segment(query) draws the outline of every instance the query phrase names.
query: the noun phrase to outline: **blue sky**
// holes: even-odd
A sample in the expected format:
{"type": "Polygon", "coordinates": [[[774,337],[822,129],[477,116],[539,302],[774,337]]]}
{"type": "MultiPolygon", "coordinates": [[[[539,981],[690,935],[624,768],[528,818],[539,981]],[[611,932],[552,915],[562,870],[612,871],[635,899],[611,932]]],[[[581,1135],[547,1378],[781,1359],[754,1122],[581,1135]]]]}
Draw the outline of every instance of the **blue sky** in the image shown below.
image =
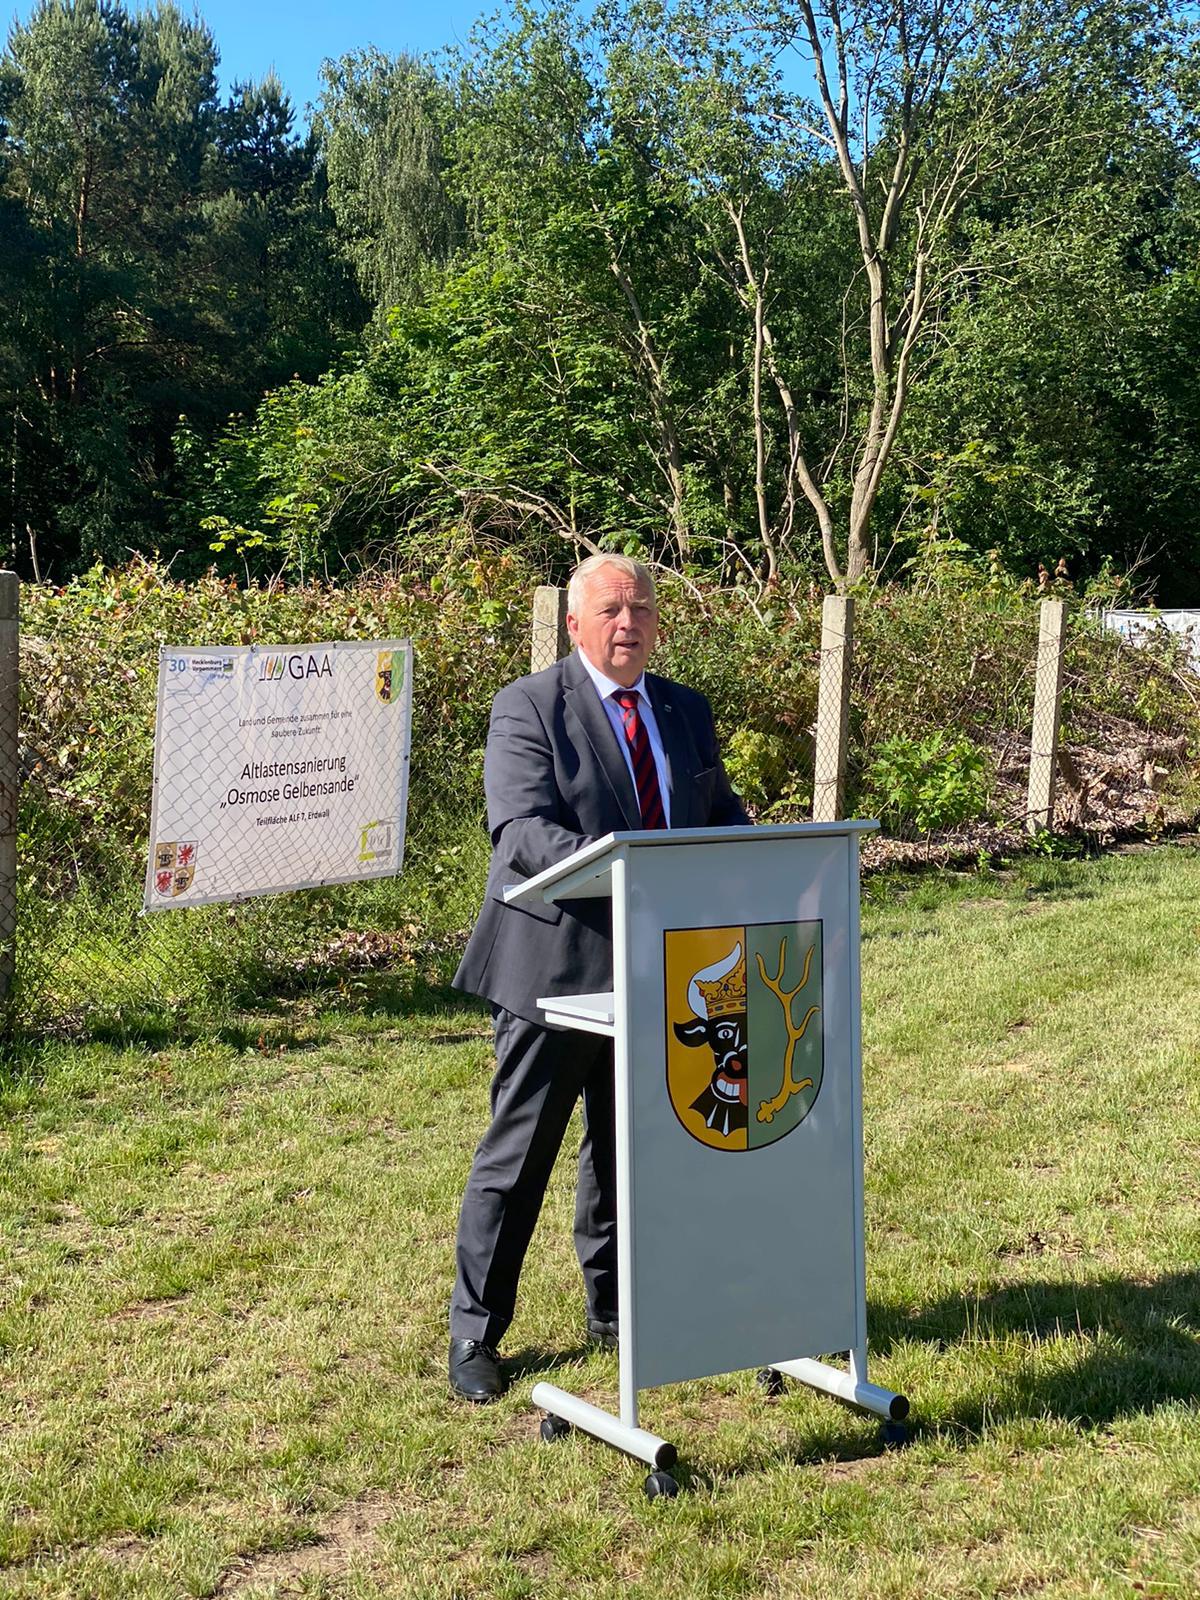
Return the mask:
{"type": "MultiPolygon", "coordinates": [[[[391,55],[404,50],[416,53],[430,52],[448,44],[465,41],[476,19],[500,9],[499,3],[477,4],[469,0],[445,0],[440,4],[421,4],[419,0],[274,0],[202,0],[195,8],[212,29],[221,55],[220,79],[223,91],[235,80],[260,79],[273,66],[301,116],[319,92],[318,71],[323,60],[372,43],[391,55]]],[[[26,20],[33,5],[22,3],[16,16],[26,20]]],[[[129,10],[139,9],[139,0],[125,0],[129,10]]],[[[185,13],[191,8],[190,0],[178,0],[185,13]]]]}
{"type": "MultiPolygon", "coordinates": [[[[221,58],[219,73],[221,90],[226,92],[235,81],[258,80],[274,67],[297,112],[297,131],[308,121],[307,111],[320,92],[319,71],[322,61],[373,44],[386,53],[431,53],[447,45],[464,43],[477,20],[506,11],[503,0],[442,0],[442,4],[423,4],[418,0],[198,0],[194,7],[212,30],[221,58]]],[[[22,0],[12,20],[26,20],[33,7],[32,0],[22,0]]],[[[123,0],[128,10],[136,10],[153,0],[123,0]]],[[[193,0],[176,0],[186,14],[193,6],[193,0]]]]}
{"type": "Polygon", "coordinates": [[[442,4],[423,4],[416,0],[276,0],[204,0],[197,8],[212,29],[222,58],[220,71],[223,89],[236,79],[261,78],[273,65],[299,112],[319,94],[318,74],[321,61],[372,44],[391,55],[403,51],[426,53],[451,43],[464,42],[477,18],[497,10],[497,5],[472,4],[472,0],[447,0],[442,4]]]}

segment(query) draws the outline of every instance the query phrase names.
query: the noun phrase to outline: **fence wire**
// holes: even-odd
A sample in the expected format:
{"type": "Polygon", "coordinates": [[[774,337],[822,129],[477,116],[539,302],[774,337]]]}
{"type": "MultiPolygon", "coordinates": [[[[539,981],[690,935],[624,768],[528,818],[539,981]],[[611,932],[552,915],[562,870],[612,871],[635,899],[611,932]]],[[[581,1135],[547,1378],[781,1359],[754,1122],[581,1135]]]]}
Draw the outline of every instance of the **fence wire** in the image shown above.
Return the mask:
{"type": "Polygon", "coordinates": [[[880,816],[887,833],[904,841],[959,834],[970,824],[993,833],[1021,825],[1025,812],[1038,631],[1036,607],[1026,613],[949,605],[939,594],[910,596],[902,608],[867,600],[858,610],[847,777],[852,806],[861,814],[880,816]]]}
{"type": "Polygon", "coordinates": [[[18,946],[17,897],[17,851],[20,786],[20,764],[18,754],[18,632],[19,586],[15,575],[0,573],[0,1036],[10,1028],[15,991],[15,972],[18,946]]]}
{"type": "MultiPolygon", "coordinates": [[[[509,616],[456,598],[387,605],[376,595],[373,636],[412,637],[415,651],[413,740],[404,873],[391,878],[143,915],[142,906],[147,857],[159,638],[110,626],[90,629],[88,654],[82,652],[77,610],[64,608],[58,629],[53,608],[28,616],[20,650],[20,797],[16,859],[17,939],[7,1018],[8,1038],[153,1036],[234,1020],[246,1036],[280,1025],[307,1005],[411,991],[414,984],[445,981],[477,908],[487,861],[481,757],[494,690],[527,666],[528,614],[509,616]]],[[[316,595],[288,631],[259,637],[265,648],[336,636],[320,628],[320,599],[316,595]]],[[[165,635],[171,644],[189,639],[183,623],[165,635]]],[[[202,644],[239,642],[212,634],[202,644]]]]}
{"type": "MultiPolygon", "coordinates": [[[[487,862],[481,770],[489,707],[496,689],[529,668],[531,594],[492,598],[395,589],[341,600],[316,592],[254,634],[265,647],[340,636],[413,638],[415,651],[413,748],[405,871],[399,878],[142,916],[159,643],[243,643],[247,625],[229,595],[211,613],[189,614],[181,586],[170,595],[130,596],[113,607],[57,606],[41,594],[28,599],[20,657],[20,799],[16,845],[16,938],[5,941],[0,894],[0,956],[15,960],[8,1009],[9,1036],[169,1036],[216,1021],[251,1040],[313,1005],[411,995],[413,983],[447,977],[477,908],[487,862]]],[[[672,615],[656,668],[709,692],[732,776],[760,821],[804,820],[823,774],[842,772],[841,816],[881,816],[886,838],[875,854],[1002,853],[1019,849],[1028,825],[1031,742],[1039,667],[1037,600],[988,605],[911,592],[884,592],[856,603],[851,643],[822,636],[819,594],[780,621],[721,603],[672,615]],[[845,685],[845,721],[817,716],[821,671],[845,685]]],[[[1200,811],[1200,680],[1169,638],[1134,647],[1087,615],[1068,612],[1061,666],[1062,692],[1053,829],[1101,839],[1178,824],[1200,811]]]]}
{"type": "Polygon", "coordinates": [[[1081,615],[1069,619],[1063,655],[1063,692],[1057,770],[1055,829],[1080,830],[1105,838],[1140,830],[1151,835],[1191,823],[1200,809],[1200,677],[1189,657],[1187,641],[1162,629],[1132,645],[1093,616],[1081,615]]]}

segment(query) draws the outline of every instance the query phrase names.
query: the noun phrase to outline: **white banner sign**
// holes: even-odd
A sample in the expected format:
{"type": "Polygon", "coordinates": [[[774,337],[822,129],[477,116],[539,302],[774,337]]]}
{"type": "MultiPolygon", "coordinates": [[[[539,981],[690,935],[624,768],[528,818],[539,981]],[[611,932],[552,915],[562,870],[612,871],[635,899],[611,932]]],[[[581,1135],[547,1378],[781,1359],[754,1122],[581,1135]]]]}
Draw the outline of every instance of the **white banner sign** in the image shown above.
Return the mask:
{"type": "Polygon", "coordinates": [[[1133,643],[1164,629],[1180,636],[1185,640],[1187,653],[1192,667],[1200,672],[1200,609],[1178,609],[1151,611],[1126,610],[1104,610],[1102,618],[1105,627],[1121,633],[1133,643]]]}
{"type": "Polygon", "coordinates": [[[409,640],[265,647],[165,648],[160,655],[150,850],[145,890],[146,910],[162,910],[396,874],[402,863],[410,747],[412,656],[409,640]]]}

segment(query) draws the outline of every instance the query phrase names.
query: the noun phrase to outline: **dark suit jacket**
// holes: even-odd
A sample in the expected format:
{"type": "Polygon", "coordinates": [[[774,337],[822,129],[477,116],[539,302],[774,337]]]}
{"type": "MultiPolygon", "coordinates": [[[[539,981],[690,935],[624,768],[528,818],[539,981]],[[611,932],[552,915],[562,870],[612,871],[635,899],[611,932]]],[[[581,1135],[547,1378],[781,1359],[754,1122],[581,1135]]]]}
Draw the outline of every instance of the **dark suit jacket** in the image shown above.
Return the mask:
{"type": "MultiPolygon", "coordinates": [[[[483,907],[454,980],[455,987],[481,996],[530,1021],[542,1021],[535,1004],[538,995],[601,992],[612,988],[611,912],[608,899],[585,899],[525,908],[504,905],[502,892],[609,832],[642,826],[633,780],[599,697],[575,651],[547,670],[520,679],[500,690],[493,704],[485,761],[485,788],[493,853],[483,907]]],[[[746,824],[750,820],[730,786],[720,758],[711,710],[703,694],[647,673],[646,682],[669,769],[671,828],[746,824]]]]}

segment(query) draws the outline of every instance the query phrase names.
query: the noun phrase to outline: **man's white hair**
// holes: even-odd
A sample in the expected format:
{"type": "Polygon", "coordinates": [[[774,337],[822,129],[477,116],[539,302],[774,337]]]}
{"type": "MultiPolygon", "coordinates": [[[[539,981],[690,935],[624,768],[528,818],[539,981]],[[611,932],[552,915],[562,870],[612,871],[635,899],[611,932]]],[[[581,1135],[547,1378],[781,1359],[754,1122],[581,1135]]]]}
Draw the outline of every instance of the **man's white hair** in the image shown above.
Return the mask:
{"type": "Polygon", "coordinates": [[[603,568],[612,568],[645,587],[653,599],[655,595],[654,581],[649,569],[645,564],[624,555],[600,553],[588,557],[577,566],[570,578],[567,593],[567,609],[573,615],[577,615],[584,590],[595,574],[603,568]]]}

